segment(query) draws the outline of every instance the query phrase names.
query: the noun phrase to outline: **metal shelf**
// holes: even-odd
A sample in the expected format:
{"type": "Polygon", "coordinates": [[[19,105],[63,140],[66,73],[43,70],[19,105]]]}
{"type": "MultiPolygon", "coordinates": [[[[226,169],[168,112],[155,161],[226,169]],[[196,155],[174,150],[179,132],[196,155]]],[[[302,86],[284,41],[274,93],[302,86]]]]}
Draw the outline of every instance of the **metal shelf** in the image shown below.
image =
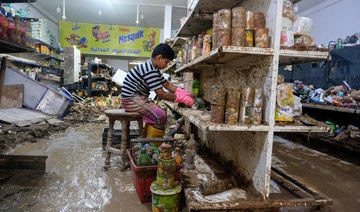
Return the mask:
{"type": "Polygon", "coordinates": [[[8,60],[15,62],[22,63],[24,64],[36,66],[46,68],[60,70],[60,68],[51,67],[47,66],[34,63],[30,62],[23,61],[21,60],[13,59],[9,58],[8,60]]]}
{"type": "Polygon", "coordinates": [[[177,49],[181,49],[183,44],[185,44],[188,38],[181,37],[177,37],[171,46],[173,48],[177,49]]]}
{"type": "Polygon", "coordinates": [[[35,50],[35,52],[37,55],[45,57],[50,59],[54,59],[61,62],[64,62],[64,60],[60,59],[57,58],[49,55],[43,54],[39,52],[36,52],[35,50]]]}
{"type": "Polygon", "coordinates": [[[51,45],[47,43],[37,39],[33,38],[30,39],[32,40],[36,43],[34,44],[42,44],[47,46],[52,49],[53,49],[58,52],[63,53],[63,51],[58,48],[54,47],[51,45]]]}
{"type": "Polygon", "coordinates": [[[9,41],[1,39],[0,40],[0,52],[5,53],[12,53],[29,52],[33,52],[36,50],[32,48],[27,46],[22,45],[9,41]]]}
{"type": "Polygon", "coordinates": [[[167,67],[163,70],[163,73],[169,73],[167,72],[171,71],[175,70],[176,66],[176,62],[172,62],[172,64],[167,67]]]}
{"type": "Polygon", "coordinates": [[[274,128],[274,132],[328,132],[330,131],[330,127],[326,127],[312,126],[275,126],[274,128]]]}
{"type": "Polygon", "coordinates": [[[234,60],[238,60],[242,58],[243,57],[250,55],[257,55],[270,56],[274,54],[274,50],[269,48],[244,47],[232,46],[229,46],[225,47],[221,47],[214,50],[196,59],[189,63],[184,65],[174,72],[178,72],[186,70],[197,70],[204,66],[201,65],[208,64],[223,64],[234,60]]]}
{"type": "Polygon", "coordinates": [[[307,63],[327,60],[329,56],[329,52],[317,51],[300,51],[294,50],[282,49],[281,51],[280,49],[279,62],[280,66],[290,65],[295,64],[307,63]]]}
{"type": "Polygon", "coordinates": [[[61,82],[61,77],[57,76],[48,75],[44,75],[40,73],[38,73],[37,76],[38,79],[43,79],[52,81],[61,82]]]}
{"type": "Polygon", "coordinates": [[[232,125],[228,124],[220,124],[214,123],[210,121],[210,111],[198,110],[194,110],[190,108],[182,108],[177,106],[177,104],[169,102],[165,102],[169,107],[190,120],[191,124],[192,123],[199,128],[205,131],[261,131],[265,132],[270,130],[270,129],[268,125],[244,125],[236,124],[232,125]]]}

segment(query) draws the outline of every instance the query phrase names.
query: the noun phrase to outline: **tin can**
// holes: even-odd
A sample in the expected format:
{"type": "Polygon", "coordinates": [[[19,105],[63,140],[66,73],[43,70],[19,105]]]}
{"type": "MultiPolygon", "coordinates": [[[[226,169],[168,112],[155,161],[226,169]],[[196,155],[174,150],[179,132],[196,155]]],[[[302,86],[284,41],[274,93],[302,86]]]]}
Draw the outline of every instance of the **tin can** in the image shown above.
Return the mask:
{"type": "Polygon", "coordinates": [[[245,28],[246,26],[246,9],[242,7],[236,7],[232,9],[232,28],[245,28]]]}
{"type": "Polygon", "coordinates": [[[231,44],[231,35],[232,31],[230,27],[229,29],[220,29],[218,32],[218,42],[217,47],[228,46],[231,44]]]}
{"type": "Polygon", "coordinates": [[[239,106],[234,106],[236,107],[230,106],[226,106],[225,119],[225,123],[228,124],[236,124],[238,122],[239,112],[239,106]]]}
{"type": "Polygon", "coordinates": [[[211,86],[210,103],[214,105],[225,105],[225,103],[226,91],[224,87],[216,85],[212,86],[211,86]]]}
{"type": "Polygon", "coordinates": [[[218,105],[212,104],[211,107],[211,116],[210,121],[216,123],[224,123],[224,112],[225,106],[223,105],[218,105]]]}
{"type": "Polygon", "coordinates": [[[247,11],[246,14],[246,30],[254,30],[254,12],[250,11],[247,11]]]}
{"type": "Polygon", "coordinates": [[[241,28],[232,28],[231,43],[232,46],[246,46],[246,41],[245,28],[243,27],[239,27],[241,28]]]}
{"type": "Polygon", "coordinates": [[[257,30],[255,29],[265,28],[265,24],[266,25],[264,13],[259,12],[255,12],[254,15],[254,29],[257,30]]]}

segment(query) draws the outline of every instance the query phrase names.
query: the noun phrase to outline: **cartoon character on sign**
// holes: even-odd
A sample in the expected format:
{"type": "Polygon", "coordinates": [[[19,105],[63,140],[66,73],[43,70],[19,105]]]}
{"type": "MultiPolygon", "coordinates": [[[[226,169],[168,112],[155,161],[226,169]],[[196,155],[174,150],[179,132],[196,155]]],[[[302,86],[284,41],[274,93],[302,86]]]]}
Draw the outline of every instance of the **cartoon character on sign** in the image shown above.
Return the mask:
{"type": "Polygon", "coordinates": [[[147,36],[150,37],[149,41],[145,40],[143,40],[143,48],[145,52],[152,52],[153,50],[153,46],[154,48],[155,42],[156,32],[154,31],[147,36]]]}
{"type": "Polygon", "coordinates": [[[97,24],[94,28],[93,26],[92,33],[92,35],[97,39],[94,41],[104,40],[110,37],[109,31],[101,32],[100,33],[100,28],[97,24]]]}
{"type": "Polygon", "coordinates": [[[88,40],[84,37],[83,37],[79,40],[77,39],[81,37],[77,34],[70,34],[70,39],[69,37],[65,37],[65,40],[71,45],[76,45],[78,49],[79,48],[85,48],[89,47],[87,45],[88,40]]]}

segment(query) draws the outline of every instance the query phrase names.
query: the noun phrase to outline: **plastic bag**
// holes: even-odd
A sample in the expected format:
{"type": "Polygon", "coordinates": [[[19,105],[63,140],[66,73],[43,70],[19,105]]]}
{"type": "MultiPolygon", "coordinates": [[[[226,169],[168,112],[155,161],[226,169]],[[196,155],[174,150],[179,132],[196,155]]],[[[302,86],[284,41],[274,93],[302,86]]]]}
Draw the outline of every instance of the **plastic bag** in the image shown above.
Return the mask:
{"type": "Polygon", "coordinates": [[[284,83],[277,86],[277,93],[275,117],[275,121],[291,121],[293,120],[294,102],[294,101],[291,84],[287,83],[284,83]]]}
{"type": "Polygon", "coordinates": [[[294,23],[293,24],[293,30],[295,35],[306,35],[310,36],[312,32],[313,22],[311,18],[303,17],[297,17],[294,23]]]}

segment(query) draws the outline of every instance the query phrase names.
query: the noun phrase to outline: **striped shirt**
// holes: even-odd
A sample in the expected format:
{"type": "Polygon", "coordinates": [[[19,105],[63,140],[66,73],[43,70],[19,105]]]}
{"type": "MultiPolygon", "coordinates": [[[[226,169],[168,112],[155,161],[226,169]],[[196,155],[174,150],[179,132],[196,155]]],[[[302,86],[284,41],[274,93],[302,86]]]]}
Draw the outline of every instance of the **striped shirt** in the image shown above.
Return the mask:
{"type": "Polygon", "coordinates": [[[123,83],[121,94],[121,98],[126,98],[133,97],[139,95],[147,97],[149,96],[150,92],[162,88],[162,84],[167,81],[161,74],[159,69],[155,68],[152,64],[151,60],[147,60],[147,61],[141,64],[136,66],[132,69],[130,71],[126,76],[123,83]]]}

